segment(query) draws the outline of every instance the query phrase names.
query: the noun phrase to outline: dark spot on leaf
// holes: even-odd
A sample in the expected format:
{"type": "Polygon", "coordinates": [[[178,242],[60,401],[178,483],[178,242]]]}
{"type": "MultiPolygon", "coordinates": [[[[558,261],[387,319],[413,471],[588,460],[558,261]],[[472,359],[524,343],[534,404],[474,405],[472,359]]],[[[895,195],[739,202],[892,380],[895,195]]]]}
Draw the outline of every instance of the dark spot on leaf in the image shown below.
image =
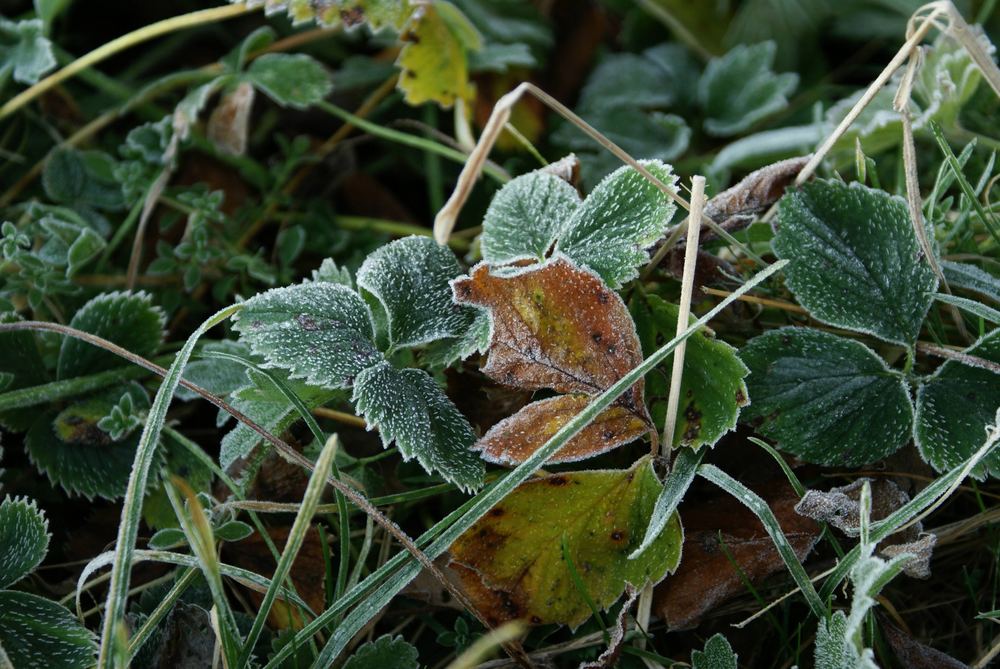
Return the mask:
{"type": "Polygon", "coordinates": [[[412,70],[405,70],[404,72],[404,76],[410,79],[416,79],[417,77],[417,73],[412,70]]]}
{"type": "Polygon", "coordinates": [[[257,329],[262,328],[264,324],[261,320],[257,319],[256,319],[251,322],[251,326],[253,329],[257,329]]]}
{"type": "Polygon", "coordinates": [[[541,624],[542,620],[541,618],[536,615],[532,615],[530,619],[531,623],[534,624],[541,624]]]}
{"type": "Polygon", "coordinates": [[[617,529],[611,532],[610,537],[612,541],[619,542],[623,540],[625,536],[624,531],[617,529]]]}
{"type": "Polygon", "coordinates": [[[599,303],[603,304],[607,304],[609,301],[609,296],[605,291],[601,291],[597,293],[597,299],[599,303]]]}
{"type": "Polygon", "coordinates": [[[296,321],[303,330],[310,331],[314,331],[319,330],[319,326],[315,320],[308,314],[299,314],[295,319],[296,321]]]}
{"type": "Polygon", "coordinates": [[[504,509],[500,508],[501,507],[497,507],[489,511],[490,516],[495,518],[502,517],[505,513],[504,509]]]}
{"type": "Polygon", "coordinates": [[[345,26],[350,27],[357,25],[363,22],[365,18],[364,10],[360,6],[356,6],[349,9],[340,10],[340,17],[345,26]]]}
{"type": "Polygon", "coordinates": [[[741,406],[745,406],[747,402],[747,398],[745,394],[742,389],[743,388],[738,388],[736,394],[736,401],[737,405],[741,406]]]}
{"type": "Polygon", "coordinates": [[[419,44],[421,40],[416,32],[412,31],[408,31],[402,35],[400,39],[403,41],[408,42],[414,44],[419,44]]]}
{"type": "Polygon", "coordinates": [[[602,341],[602,334],[599,332],[594,332],[590,335],[593,341],[598,343],[602,341]]]}
{"type": "Polygon", "coordinates": [[[612,441],[615,437],[615,432],[611,430],[607,429],[603,431],[602,437],[607,441],[612,441]]]}
{"type": "Polygon", "coordinates": [[[782,345],[787,346],[791,345],[792,341],[791,337],[788,335],[782,335],[781,337],[781,341],[782,345]]]}
{"type": "Polygon", "coordinates": [[[569,484],[569,478],[565,476],[554,476],[547,479],[546,480],[548,484],[552,486],[559,487],[569,484]]]}

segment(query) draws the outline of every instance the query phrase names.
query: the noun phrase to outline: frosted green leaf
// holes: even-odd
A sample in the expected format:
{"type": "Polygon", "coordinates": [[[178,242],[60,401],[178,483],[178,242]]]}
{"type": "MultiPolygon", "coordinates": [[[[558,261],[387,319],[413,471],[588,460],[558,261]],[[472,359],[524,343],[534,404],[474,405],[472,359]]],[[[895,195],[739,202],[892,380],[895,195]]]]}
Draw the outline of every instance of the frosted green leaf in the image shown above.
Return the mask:
{"type": "MultiPolygon", "coordinates": [[[[681,387],[677,426],[672,447],[686,446],[696,448],[705,445],[713,445],[725,434],[735,428],[741,407],[747,404],[747,387],[743,379],[750,373],[732,346],[716,339],[713,332],[703,327],[698,333],[688,339],[681,387]]],[[[653,295],[647,295],[648,312],[659,338],[642,337],[644,352],[648,355],[675,336],[679,308],[653,295]]],[[[655,425],[661,425],[665,416],[669,384],[662,374],[653,372],[647,378],[646,396],[655,425]]]]}
{"type": "Polygon", "coordinates": [[[785,195],[780,202],[777,233],[772,246],[778,257],[791,260],[785,271],[788,285],[800,303],[817,319],[828,324],[870,334],[889,342],[909,346],[915,341],[931,304],[938,281],[924,258],[912,227],[906,203],[902,198],[855,183],[848,185],[838,181],[818,180],[785,195]]]}
{"type": "MultiPolygon", "coordinates": [[[[0,351],[4,351],[0,358],[0,372],[12,377],[4,390],[9,391],[40,384],[50,380],[46,372],[46,368],[39,351],[35,333],[27,331],[0,333],[0,351]]],[[[27,429],[36,416],[36,410],[31,408],[0,412],[0,424],[11,431],[22,431],[27,429]]],[[[0,323],[9,323],[24,320],[14,312],[0,312],[0,323]]]]}
{"type": "Polygon", "coordinates": [[[0,588],[9,587],[31,573],[42,561],[46,555],[49,542],[48,523],[43,513],[34,502],[25,498],[12,498],[7,496],[0,505],[0,588]]]}
{"type": "MultiPolygon", "coordinates": [[[[639,274],[637,268],[648,261],[648,248],[661,238],[675,210],[673,202],[653,184],[631,167],[625,166],[615,171],[599,183],[566,223],[558,235],[556,250],[594,271],[612,288],[616,289],[639,274]]],[[[666,163],[655,161],[639,161],[649,171],[670,188],[674,188],[677,178],[666,163]]]]}
{"type": "Polygon", "coordinates": [[[25,20],[16,22],[0,17],[0,84],[12,75],[15,81],[24,84],[33,84],[57,65],[50,40],[44,36],[44,26],[42,21],[38,19],[25,20]]]}
{"type": "Polygon", "coordinates": [[[454,302],[449,282],[464,273],[455,256],[448,248],[438,244],[428,237],[412,236],[397,240],[378,249],[369,255],[357,272],[357,287],[375,296],[384,311],[390,346],[394,348],[414,346],[445,338],[463,335],[473,320],[475,312],[454,302]]]}
{"type": "Polygon", "coordinates": [[[361,645],[347,661],[342,669],[419,669],[418,652],[416,648],[407,642],[400,636],[383,635],[377,639],[361,645]]]}
{"type": "Polygon", "coordinates": [[[492,264],[503,264],[525,259],[540,261],[544,259],[555,240],[561,226],[568,221],[581,202],[576,190],[564,180],[550,173],[540,170],[517,177],[501,188],[493,199],[483,220],[482,247],[482,258],[492,264]]]}
{"type": "Polygon", "coordinates": [[[763,434],[778,441],[781,448],[808,462],[831,466],[855,466],[867,464],[888,456],[906,443],[912,427],[913,411],[904,377],[886,366],[883,360],[863,344],[821,331],[805,328],[781,328],[752,339],[739,353],[751,372],[747,382],[751,405],[744,411],[743,419],[763,434]]]}
{"type": "Polygon", "coordinates": [[[304,109],[323,100],[332,91],[332,83],[329,73],[317,60],[305,54],[292,54],[270,53],[256,58],[247,70],[246,76],[248,81],[278,104],[298,109],[304,109]]]}
{"type": "Polygon", "coordinates": [[[776,74],[772,69],[776,49],[775,42],[769,41],[753,45],[738,45],[722,57],[711,59],[699,83],[698,96],[706,117],[704,123],[705,130],[710,134],[720,136],[731,136],[745,131],[758,121],[788,105],[787,97],[797,88],[798,76],[793,73],[776,74]]]}
{"type": "Polygon", "coordinates": [[[41,237],[45,240],[38,252],[38,258],[55,267],[65,268],[67,277],[73,276],[79,268],[95,257],[106,245],[104,239],[93,229],[81,222],[71,222],[52,215],[46,215],[37,222],[44,232],[41,237]]]}
{"type": "Polygon", "coordinates": [[[450,400],[426,372],[416,369],[397,369],[385,362],[359,374],[354,387],[353,400],[359,413],[363,414],[370,427],[378,427],[383,444],[387,446],[394,441],[405,461],[415,459],[429,472],[436,472],[464,490],[471,490],[481,485],[484,474],[484,467],[478,455],[470,449],[476,439],[470,425],[450,400]]]}
{"type": "MultiPolygon", "coordinates": [[[[246,384],[246,366],[233,360],[210,357],[212,353],[220,353],[247,358],[249,354],[248,347],[239,342],[227,340],[205,343],[196,358],[186,365],[182,378],[201,387],[218,396],[225,397],[246,384]]],[[[174,396],[183,401],[189,401],[199,397],[195,392],[179,386],[174,396]]]]}
{"type": "MultiPolygon", "coordinates": [[[[948,360],[931,376],[924,380],[917,394],[917,408],[914,438],[923,458],[938,471],[944,471],[967,460],[982,444],[987,426],[993,424],[1000,401],[1000,376],[988,370],[966,365],[956,360],[948,360]]],[[[1000,330],[993,330],[964,352],[970,355],[1000,364],[1000,330]]],[[[979,479],[988,474],[995,477],[1000,476],[1000,452],[995,451],[985,457],[973,472],[979,479]]]]}
{"type": "MultiPolygon", "coordinates": [[[[975,92],[982,77],[982,73],[973,61],[967,50],[951,35],[941,34],[935,40],[918,70],[913,91],[924,104],[925,114],[931,116],[944,127],[953,127],[957,122],[959,113],[975,92]]],[[[996,49],[978,26],[972,26],[969,36],[979,42],[985,53],[992,55],[996,49]]]]}
{"type": "Polygon", "coordinates": [[[815,665],[817,669],[858,669],[857,660],[852,658],[853,649],[847,642],[847,615],[842,611],[837,611],[828,619],[820,620],[817,630],[815,645],[815,665]]]}
{"type": "MultiPolygon", "coordinates": [[[[159,307],[153,305],[151,296],[146,293],[113,292],[96,296],[79,309],[68,324],[72,327],[102,337],[140,356],[148,357],[156,351],[162,342],[164,334],[165,315],[159,307]]],[[[57,378],[66,379],[120,367],[124,364],[119,356],[77,339],[66,337],[61,344],[57,367],[57,378]]]]}
{"type": "Polygon", "coordinates": [[[940,263],[942,271],[949,286],[975,292],[989,299],[995,303],[1000,304],[1000,279],[974,265],[943,260],[940,263]]]}
{"type": "Polygon", "coordinates": [[[473,354],[485,352],[489,348],[490,326],[489,312],[478,309],[473,321],[462,336],[440,340],[429,345],[422,354],[421,361],[426,368],[433,369],[441,369],[447,367],[458,360],[464,360],[473,354]]]}
{"type": "Polygon", "coordinates": [[[338,388],[348,387],[361,371],[379,362],[382,358],[374,343],[374,334],[371,317],[367,306],[358,294],[342,285],[322,282],[302,284],[274,289],[261,293],[246,301],[244,308],[238,315],[234,326],[254,354],[263,358],[269,366],[289,370],[294,378],[301,378],[311,385],[338,388]]]}
{"type": "Polygon", "coordinates": [[[318,269],[312,271],[312,281],[317,282],[325,282],[339,284],[349,288],[354,288],[353,279],[349,270],[345,267],[339,267],[335,261],[331,258],[325,258],[318,269]]]}
{"type": "Polygon", "coordinates": [[[86,669],[93,666],[95,661],[96,643],[92,633],[83,626],[69,610],[55,602],[30,593],[10,591],[0,591],[0,647],[15,668],[43,667],[50,669],[86,669]]]}
{"type": "Polygon", "coordinates": [[[692,651],[691,664],[692,669],[737,669],[737,663],[738,657],[734,652],[727,639],[721,634],[715,634],[706,643],[703,651],[692,651]]]}

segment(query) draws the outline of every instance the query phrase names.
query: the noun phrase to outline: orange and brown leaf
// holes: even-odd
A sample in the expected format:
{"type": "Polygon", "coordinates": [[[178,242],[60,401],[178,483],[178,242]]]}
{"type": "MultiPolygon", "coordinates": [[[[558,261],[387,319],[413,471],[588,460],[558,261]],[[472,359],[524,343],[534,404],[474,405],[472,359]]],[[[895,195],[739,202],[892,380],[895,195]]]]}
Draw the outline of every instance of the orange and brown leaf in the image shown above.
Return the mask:
{"type": "MultiPolygon", "coordinates": [[[[566,257],[558,254],[545,263],[496,271],[484,263],[474,267],[470,275],[452,282],[456,302],[489,309],[491,323],[489,353],[483,372],[503,384],[530,390],[548,389],[587,397],[601,393],[642,362],[642,351],[633,322],[622,299],[595,274],[574,264],[566,257]]],[[[521,415],[497,425],[477,446],[491,461],[519,463],[586,405],[586,397],[526,406],[521,415]]],[[[563,448],[561,461],[582,459],[621,445],[649,430],[651,423],[644,402],[643,381],[639,381],[616,402],[617,412],[611,410],[604,420],[606,430],[590,428],[563,448]],[[646,429],[637,430],[640,422],[646,429]]]]}

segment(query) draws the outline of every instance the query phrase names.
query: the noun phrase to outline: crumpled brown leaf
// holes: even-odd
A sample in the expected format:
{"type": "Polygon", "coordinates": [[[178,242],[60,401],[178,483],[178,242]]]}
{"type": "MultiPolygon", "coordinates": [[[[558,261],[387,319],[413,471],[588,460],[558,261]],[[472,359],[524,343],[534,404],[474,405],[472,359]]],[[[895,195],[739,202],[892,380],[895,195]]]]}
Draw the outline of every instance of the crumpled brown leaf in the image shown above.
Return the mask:
{"type": "MultiPolygon", "coordinates": [[[[705,206],[704,213],[724,229],[730,232],[744,228],[751,223],[780,199],[809,159],[808,155],[779,161],[752,172],[735,185],[711,198],[705,206]]],[[[715,237],[715,233],[707,229],[702,237],[702,241],[708,241],[715,237]]]]}
{"type": "Polygon", "coordinates": [[[919,642],[910,635],[889,622],[885,616],[879,616],[881,623],[881,629],[886,640],[902,666],[908,669],[968,669],[968,665],[961,662],[944,653],[929,647],[919,642]]]}

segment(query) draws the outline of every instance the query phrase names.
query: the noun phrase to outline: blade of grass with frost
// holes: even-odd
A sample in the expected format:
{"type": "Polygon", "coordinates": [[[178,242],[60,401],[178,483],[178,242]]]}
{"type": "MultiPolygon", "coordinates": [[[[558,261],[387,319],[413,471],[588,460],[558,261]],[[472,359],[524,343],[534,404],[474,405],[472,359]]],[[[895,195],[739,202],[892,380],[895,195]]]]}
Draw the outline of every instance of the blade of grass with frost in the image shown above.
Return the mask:
{"type": "Polygon", "coordinates": [[[226,666],[235,667],[242,665],[233,662],[240,656],[240,638],[234,615],[225,594],[213,532],[204,510],[193,490],[178,477],[173,476],[164,482],[164,489],[209,588],[215,608],[221,619],[216,629],[221,644],[226,666]],[[182,492],[185,499],[181,499],[178,489],[182,492]]]}
{"type": "Polygon", "coordinates": [[[783,472],[796,494],[800,498],[805,495],[806,489],[798,478],[794,473],[782,455],[769,444],[758,438],[749,436],[749,440],[762,448],[771,455],[783,472]]]}
{"type": "Polygon", "coordinates": [[[934,299],[940,302],[953,305],[985,320],[994,323],[1000,323],[1000,312],[979,302],[965,298],[941,293],[933,293],[934,299]]]}
{"type": "MultiPolygon", "coordinates": [[[[782,260],[771,265],[753,277],[676,337],[652,354],[604,392],[596,396],[587,407],[555,433],[547,442],[520,465],[494,484],[477,495],[467,511],[458,522],[444,530],[425,552],[432,560],[444,553],[455,540],[514,489],[533,475],[560,448],[582,430],[599,414],[673,352],[678,345],[696,332],[730,304],[761,282],[785,266],[788,262],[782,260]]],[[[336,628],[313,666],[328,667],[347,646],[356,633],[404,587],[420,572],[420,565],[410,562],[347,616],[342,624],[336,628]]],[[[273,658],[268,667],[276,666],[273,658]]],[[[329,610],[319,617],[329,614],[329,610]]]]}
{"type": "Polygon", "coordinates": [[[116,547],[100,641],[100,650],[97,665],[100,669],[112,669],[115,630],[124,613],[128,596],[130,576],[129,569],[132,561],[141,515],[143,498],[148,482],[149,472],[159,439],[159,433],[165,421],[169,405],[181,379],[183,370],[191,356],[198,339],[207,331],[241,309],[242,304],[235,304],[221,310],[202,323],[188,339],[176,356],[155,397],[147,416],[146,422],[136,448],[136,453],[122,505],[122,515],[116,542],[116,547]]]}
{"type": "Polygon", "coordinates": [[[821,619],[826,617],[827,609],[797,557],[769,506],[761,498],[717,467],[708,464],[698,467],[698,474],[717,485],[733,496],[755,514],[762,523],[815,616],[821,619]]]}
{"type": "Polygon", "coordinates": [[[940,127],[935,122],[931,121],[930,128],[945,158],[946,163],[951,169],[955,176],[960,188],[996,243],[1000,245],[1000,230],[992,213],[987,211],[980,202],[974,189],[965,176],[958,161],[940,127]]]}
{"type": "Polygon", "coordinates": [[[263,628],[278,592],[278,585],[287,577],[311,526],[312,519],[325,487],[326,472],[331,469],[338,447],[338,438],[334,435],[327,441],[320,454],[309,480],[300,509],[289,532],[283,552],[272,577],[272,582],[265,595],[246,639],[238,661],[233,667],[242,667],[246,665],[263,628]]]}
{"type": "Polygon", "coordinates": [[[635,559],[653,543],[667,524],[693,480],[706,448],[696,450],[684,447],[673,462],[673,467],[664,481],[663,488],[655,503],[646,532],[641,545],[628,556],[630,560],[635,559]]]}
{"type": "MultiPolygon", "coordinates": [[[[326,444],[327,438],[310,410],[285,382],[270,371],[262,368],[252,361],[240,356],[219,351],[209,351],[203,353],[202,357],[226,360],[238,363],[265,376],[284,397],[293,405],[319,444],[326,444]]],[[[349,524],[349,511],[346,498],[340,490],[334,490],[335,500],[338,507],[340,550],[335,594],[335,598],[339,597],[345,588],[349,566],[350,545],[349,524]]],[[[342,481],[340,470],[334,459],[331,463],[332,476],[338,481],[342,481]]]]}
{"type": "MultiPolygon", "coordinates": [[[[935,480],[908,502],[885,518],[872,524],[871,529],[871,541],[877,543],[908,525],[921,519],[940,504],[948,496],[952,493],[982,459],[987,456],[1000,440],[1000,410],[997,411],[997,424],[988,428],[988,436],[982,447],[965,462],[935,480]]],[[[861,547],[859,543],[841,559],[820,590],[820,596],[825,600],[829,598],[861,557],[861,547]]]]}

